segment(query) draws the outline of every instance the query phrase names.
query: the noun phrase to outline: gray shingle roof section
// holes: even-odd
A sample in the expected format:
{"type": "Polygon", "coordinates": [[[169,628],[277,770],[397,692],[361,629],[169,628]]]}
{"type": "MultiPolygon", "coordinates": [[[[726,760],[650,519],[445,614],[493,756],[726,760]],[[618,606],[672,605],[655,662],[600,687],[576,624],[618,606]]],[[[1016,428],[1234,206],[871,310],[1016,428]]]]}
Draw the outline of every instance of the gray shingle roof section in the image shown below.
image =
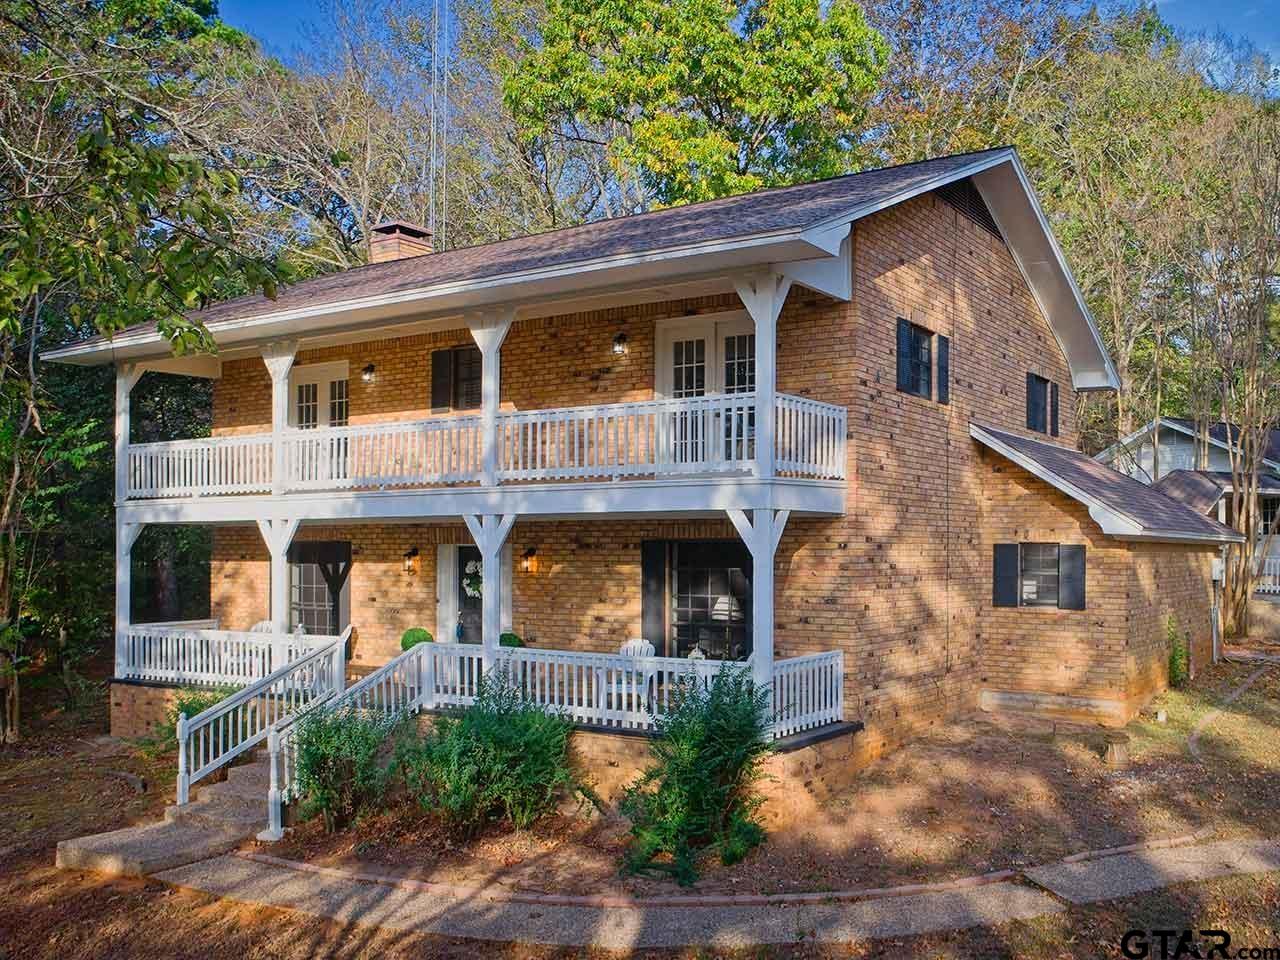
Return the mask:
{"type": "Polygon", "coordinates": [[[279,311],[340,302],[354,298],[393,294],[439,283],[475,281],[606,258],[624,256],[805,229],[859,208],[888,202],[931,181],[1010,151],[1000,148],[862,172],[821,181],[771,189],[629,216],[412,258],[367,265],[310,279],[283,289],[274,302],[258,294],[233,299],[192,313],[192,318],[213,325],[225,320],[242,320],[279,311]]]}
{"type": "Polygon", "coordinates": [[[1199,513],[1205,514],[1216,506],[1227,486],[1217,474],[1208,471],[1174,470],[1152,484],[1151,488],[1184,504],[1199,513]]]}
{"type": "Polygon", "coordinates": [[[979,425],[979,429],[990,435],[995,441],[1036,464],[1045,475],[1063,482],[1112,511],[1123,516],[1142,528],[1143,534],[1157,539],[1161,537],[1237,541],[1241,539],[1239,534],[1172,498],[1073,449],[979,425]]]}

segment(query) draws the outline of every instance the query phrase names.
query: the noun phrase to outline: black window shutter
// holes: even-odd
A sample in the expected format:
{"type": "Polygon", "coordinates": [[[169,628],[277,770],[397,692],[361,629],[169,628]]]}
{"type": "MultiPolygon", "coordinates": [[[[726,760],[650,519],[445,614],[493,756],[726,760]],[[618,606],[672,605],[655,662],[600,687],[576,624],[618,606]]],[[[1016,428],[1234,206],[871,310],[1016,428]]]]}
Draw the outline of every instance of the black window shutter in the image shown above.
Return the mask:
{"type": "Polygon", "coordinates": [[[1035,406],[1036,396],[1036,378],[1034,374],[1028,372],[1026,376],[1026,428],[1033,430],[1037,429],[1036,424],[1036,410],[1035,406]]]}
{"type": "Polygon", "coordinates": [[[897,318],[897,390],[912,391],[913,387],[911,372],[911,343],[910,326],[907,320],[903,318],[897,318]]]}
{"type": "Polygon", "coordinates": [[[446,411],[450,409],[452,398],[452,377],[453,367],[451,350],[446,349],[433,351],[431,355],[431,385],[430,389],[431,405],[433,412],[446,411]]]}
{"type": "Polygon", "coordinates": [[[482,356],[478,346],[458,347],[454,352],[453,386],[454,390],[453,405],[454,409],[476,409],[482,405],[482,356]]]}
{"type": "Polygon", "coordinates": [[[1064,609],[1081,610],[1085,609],[1085,545],[1061,545],[1059,549],[1059,608],[1064,609]]]}
{"type": "Polygon", "coordinates": [[[938,335],[937,340],[937,399],[940,404],[949,404],[949,337],[938,335]]]}
{"type": "Polygon", "coordinates": [[[1019,605],[1019,577],[1020,571],[1019,544],[994,544],[993,569],[993,607],[1015,607],[1019,605]]]}
{"type": "Polygon", "coordinates": [[[666,653],[666,636],[667,546],[667,542],[662,540],[645,540],[641,542],[642,610],[641,634],[644,639],[653,644],[659,656],[666,653]]]}
{"type": "Polygon", "coordinates": [[[1049,403],[1050,408],[1049,415],[1049,422],[1050,434],[1056,438],[1059,434],[1059,390],[1057,382],[1051,382],[1049,390],[1050,390],[1049,403]]]}

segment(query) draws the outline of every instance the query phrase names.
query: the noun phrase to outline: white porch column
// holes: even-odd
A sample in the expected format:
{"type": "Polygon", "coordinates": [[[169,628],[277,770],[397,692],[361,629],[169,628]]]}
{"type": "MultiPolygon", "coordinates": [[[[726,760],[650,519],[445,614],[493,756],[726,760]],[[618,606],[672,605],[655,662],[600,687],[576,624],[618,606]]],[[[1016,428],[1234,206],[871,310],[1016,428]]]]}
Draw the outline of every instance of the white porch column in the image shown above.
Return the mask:
{"type": "Polygon", "coordinates": [[[116,522],[116,584],[115,607],[115,677],[127,676],[129,666],[127,635],[131,622],[131,550],[142,530],[144,524],[116,522]]]}
{"type": "Polygon", "coordinates": [[[466,319],[469,330],[482,355],[482,399],[481,410],[482,432],[482,481],[485,486],[495,486],[497,481],[497,417],[500,400],[500,350],[514,319],[514,307],[468,315],[466,319]]]}
{"type": "MultiPolygon", "coordinates": [[[[289,574],[287,558],[289,548],[300,523],[300,519],[259,519],[257,524],[270,553],[270,617],[273,627],[273,634],[278,638],[282,638],[290,632],[289,614],[290,596],[289,574]]],[[[284,665],[285,659],[282,651],[273,651],[272,670],[284,665]]]]}
{"type": "Polygon", "coordinates": [[[750,519],[743,510],[728,510],[728,516],[751,553],[753,562],[752,581],[752,649],[753,679],[758,686],[772,685],[774,656],[774,556],[789,517],[789,510],[753,509],[750,519]]]}
{"type": "Polygon", "coordinates": [[[755,393],[756,397],[755,434],[756,476],[773,477],[775,469],[776,341],[776,323],[792,282],[790,278],[771,271],[762,271],[736,279],[735,286],[740,298],[755,324],[755,393]]]}
{"type": "Polygon", "coordinates": [[[143,372],[135,364],[125,363],[117,366],[115,406],[115,485],[116,503],[120,504],[127,498],[128,486],[128,452],[131,417],[131,391],[143,372]]]}
{"type": "Polygon", "coordinates": [[[502,592],[502,547],[516,518],[515,514],[497,515],[464,515],[464,519],[482,557],[482,629],[483,663],[486,672],[491,669],[496,660],[501,632],[502,592]]]}
{"type": "Polygon", "coordinates": [[[297,351],[297,341],[270,344],[262,350],[262,356],[271,378],[272,394],[272,441],[273,459],[272,486],[273,494],[277,496],[285,492],[286,473],[283,434],[288,425],[289,413],[289,377],[297,351]]]}

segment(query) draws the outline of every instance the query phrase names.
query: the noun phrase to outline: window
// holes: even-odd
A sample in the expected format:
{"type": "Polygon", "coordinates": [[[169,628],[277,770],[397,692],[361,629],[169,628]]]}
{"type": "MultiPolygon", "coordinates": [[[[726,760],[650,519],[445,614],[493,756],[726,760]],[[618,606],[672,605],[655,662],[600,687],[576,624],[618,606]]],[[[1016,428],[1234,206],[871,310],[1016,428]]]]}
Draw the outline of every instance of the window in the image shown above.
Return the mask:
{"type": "Polygon", "coordinates": [[[999,607],[1055,607],[1061,609],[1085,609],[1085,547],[1080,545],[1064,545],[1052,543],[995,544],[993,563],[993,605],[999,607]]]}
{"type": "Polygon", "coordinates": [[[924,328],[899,317],[898,328],[897,389],[928,399],[932,399],[932,334],[924,328]]]}
{"type": "Polygon", "coordinates": [[[431,406],[434,411],[478,409],[482,402],[482,354],[477,346],[461,346],[455,348],[433,351],[431,358],[431,406]]]}
{"type": "Polygon", "coordinates": [[[655,540],[641,543],[642,597],[642,634],[662,656],[685,657],[695,648],[710,659],[744,660],[750,655],[752,642],[751,611],[752,558],[743,544],[735,541],[677,541],[655,540]]]}
{"type": "Polygon", "coordinates": [[[329,385],[329,425],[335,427],[347,425],[349,420],[349,406],[348,383],[346,379],[331,381],[329,385]]]}
{"type": "Polygon", "coordinates": [[[1053,436],[1059,436],[1059,401],[1057,384],[1033,373],[1027,373],[1026,424],[1028,429],[1053,436]]]}
{"type": "Polygon", "coordinates": [[[319,406],[318,401],[318,384],[314,382],[297,384],[296,413],[296,426],[301,429],[310,429],[317,427],[319,406]]]}
{"type": "Polygon", "coordinates": [[[1280,498],[1272,497],[1263,497],[1259,499],[1260,513],[1260,522],[1259,535],[1264,537],[1272,531],[1275,526],[1277,518],[1280,513],[1280,498]]]}

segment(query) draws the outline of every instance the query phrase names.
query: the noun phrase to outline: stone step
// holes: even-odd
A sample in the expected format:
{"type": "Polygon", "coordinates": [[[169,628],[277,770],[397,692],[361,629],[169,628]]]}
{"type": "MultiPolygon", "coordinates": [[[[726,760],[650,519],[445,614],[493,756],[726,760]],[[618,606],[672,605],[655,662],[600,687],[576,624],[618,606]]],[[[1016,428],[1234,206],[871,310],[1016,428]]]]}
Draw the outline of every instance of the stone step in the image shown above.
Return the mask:
{"type": "Polygon", "coordinates": [[[182,806],[170,805],[165,808],[164,820],[171,823],[185,823],[217,829],[237,831],[249,835],[255,833],[266,824],[266,797],[251,801],[225,798],[200,799],[182,806]]]}
{"type": "Polygon", "coordinates": [[[270,772],[269,763],[265,758],[260,761],[228,768],[226,783],[232,783],[260,790],[264,799],[270,787],[270,772]]]}
{"type": "Polygon", "coordinates": [[[196,790],[196,800],[213,799],[265,804],[268,796],[269,782],[265,781],[229,779],[225,781],[199,786],[196,790]]]}
{"type": "Polygon", "coordinates": [[[56,864],[59,868],[89,870],[113,875],[144,876],[225,854],[253,834],[186,823],[161,822],[61,841],[57,844],[56,864]]]}

